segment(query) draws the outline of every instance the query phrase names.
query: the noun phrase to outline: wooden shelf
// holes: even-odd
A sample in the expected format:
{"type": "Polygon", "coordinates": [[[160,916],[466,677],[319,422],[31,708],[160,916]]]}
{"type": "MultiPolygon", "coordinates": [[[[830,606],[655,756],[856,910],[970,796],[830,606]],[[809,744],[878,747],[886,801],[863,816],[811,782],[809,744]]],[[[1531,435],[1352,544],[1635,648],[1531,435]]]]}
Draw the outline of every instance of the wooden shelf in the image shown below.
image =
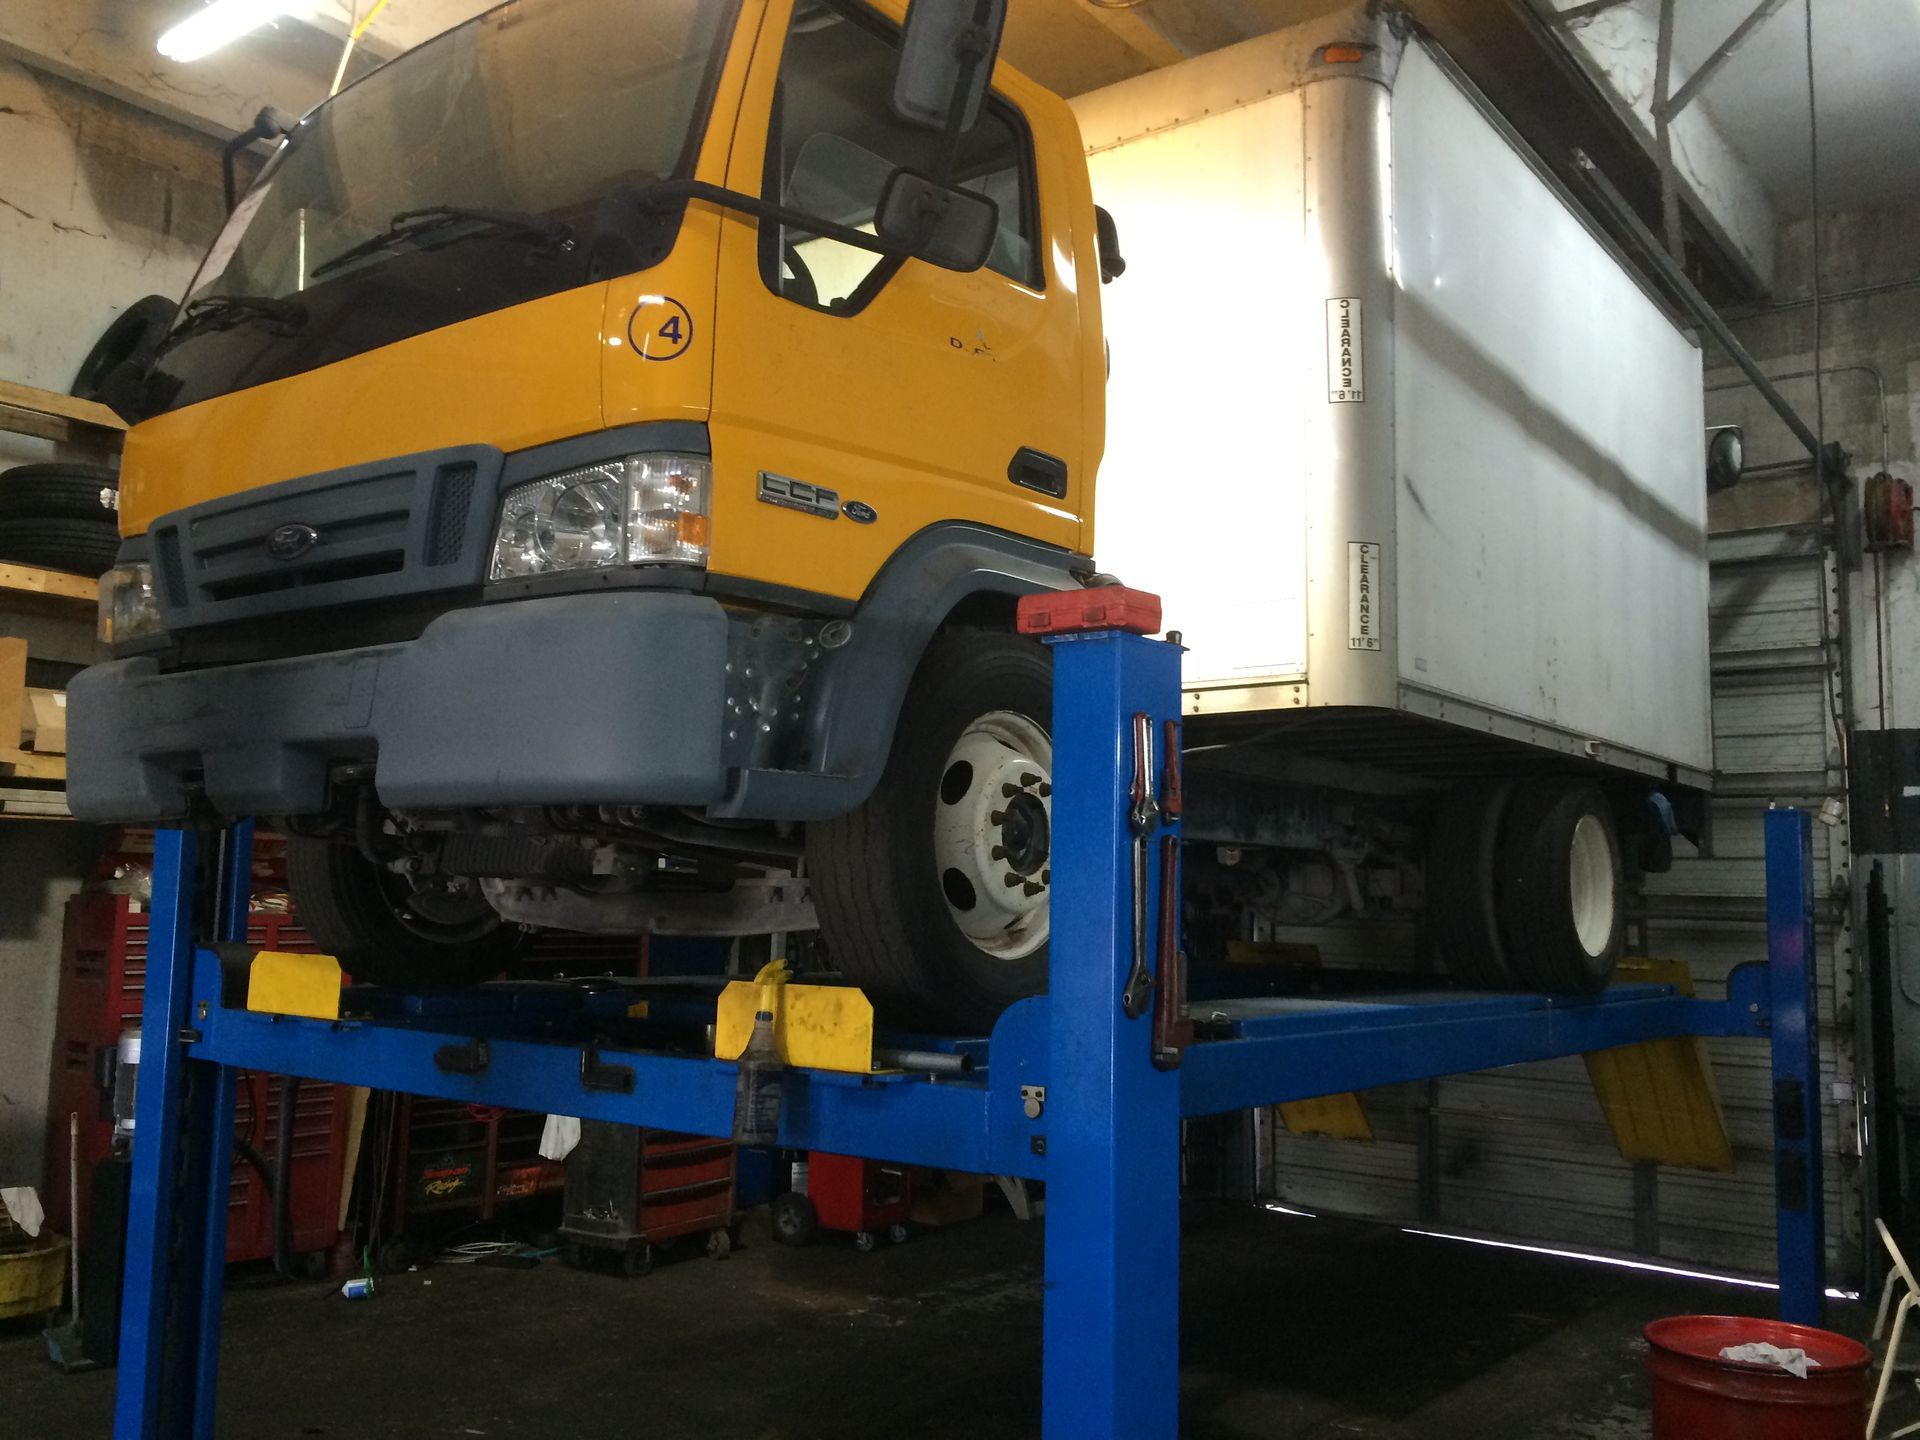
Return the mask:
{"type": "Polygon", "coordinates": [[[91,608],[98,604],[98,582],[83,576],[0,562],[0,608],[12,597],[29,596],[36,600],[69,603],[77,607],[91,608]]]}
{"type": "Polygon", "coordinates": [[[0,747],[0,778],[51,780],[65,781],[67,772],[65,755],[44,755],[18,748],[0,747]]]}
{"type": "Polygon", "coordinates": [[[117,450],[127,428],[125,421],[103,404],[0,379],[0,430],[101,450],[117,450]]]}

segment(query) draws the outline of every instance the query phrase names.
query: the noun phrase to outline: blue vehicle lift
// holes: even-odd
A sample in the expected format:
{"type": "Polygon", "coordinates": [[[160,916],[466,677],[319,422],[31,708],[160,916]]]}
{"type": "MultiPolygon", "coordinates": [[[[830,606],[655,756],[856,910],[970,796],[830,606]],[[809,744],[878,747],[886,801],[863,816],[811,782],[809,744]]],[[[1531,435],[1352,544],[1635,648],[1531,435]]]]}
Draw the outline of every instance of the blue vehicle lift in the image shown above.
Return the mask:
{"type": "MultiPolygon", "coordinates": [[[[1824,1308],[1823,1237],[1809,819],[1794,809],[1767,814],[1768,957],[1733,971],[1724,1001],[1690,998],[1665,985],[1619,985],[1596,997],[1426,992],[1344,998],[1265,998],[1192,1004],[1200,1032],[1183,1051],[1138,971],[1161,904],[1160,866],[1177,855],[1177,804],[1141,806],[1140,770],[1154,790],[1146,737],[1178,737],[1180,648],[1131,633],[1055,635],[1052,993],[1011,1006],[986,1041],[960,1041],[978,1061],[968,1076],[789,1072],[782,1110],[782,1145],[1046,1181],[1043,1431],[1048,1440],[1169,1440],[1178,1433],[1179,1121],[1193,1117],[1686,1035],[1769,1037],[1773,1058],[1781,1315],[1817,1324],[1824,1308]]],[[[180,830],[157,836],[115,1431],[120,1440],[210,1440],[214,1428],[224,1235],[237,1071],[245,1069],[717,1136],[732,1133],[736,1064],[660,1047],[626,1013],[632,994],[561,985],[496,985],[440,996],[351,989],[338,1021],[252,1012],[213,943],[243,938],[251,828],[238,826],[202,865],[202,837],[180,830]]]]}

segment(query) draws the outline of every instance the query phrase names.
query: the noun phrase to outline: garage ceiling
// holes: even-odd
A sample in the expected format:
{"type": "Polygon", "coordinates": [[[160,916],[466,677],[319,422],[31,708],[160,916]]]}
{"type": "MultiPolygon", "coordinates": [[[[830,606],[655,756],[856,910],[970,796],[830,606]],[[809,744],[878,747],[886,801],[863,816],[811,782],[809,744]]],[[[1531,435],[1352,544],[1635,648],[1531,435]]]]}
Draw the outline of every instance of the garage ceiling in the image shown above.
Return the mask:
{"type": "MultiPolygon", "coordinates": [[[[1443,43],[1550,164],[1563,173],[1572,147],[1587,149],[1650,221],[1660,214],[1647,106],[1660,0],[1618,0],[1600,13],[1567,25],[1551,18],[1585,0],[1399,0],[1443,43]]],[[[197,0],[8,0],[0,6],[0,52],[214,134],[243,129],[264,103],[299,113],[323,97],[348,29],[376,0],[310,0],[303,10],[193,65],[177,65],[154,52],[155,37],[197,0]]],[[[1774,222],[1807,209],[1807,120],[1805,100],[1804,0],[1785,0],[1702,90],[1685,122],[1693,131],[1683,189],[1695,279],[1721,300],[1752,299],[1770,288],[1774,222]]],[[[1823,207],[1835,210],[1920,193],[1920,152],[1903,102],[1920,67],[1920,0],[1824,0],[1817,8],[1823,207]]],[[[1347,0],[1016,0],[1010,6],[1007,58],[1049,87],[1070,96],[1340,8],[1347,0]]],[[[364,38],[355,74],[489,8],[492,0],[390,0],[364,38]]],[[[1675,76],[1690,75],[1753,9],[1758,0],[1675,0],[1675,76]]]]}
{"type": "MultiPolygon", "coordinates": [[[[1820,142],[1820,195],[1824,209],[1859,208],[1891,197],[1920,195],[1920,142],[1914,138],[1913,99],[1920,70],[1920,4],[1913,0],[1816,0],[1814,32],[1820,142]]],[[[1802,0],[1792,0],[1753,34],[1701,92],[1701,99],[1731,145],[1748,162],[1782,214],[1806,213],[1810,156],[1806,84],[1806,14],[1802,0]]],[[[1675,10],[1675,50],[1680,74],[1691,73],[1752,9],[1754,0],[1684,0],[1675,10]]]]}

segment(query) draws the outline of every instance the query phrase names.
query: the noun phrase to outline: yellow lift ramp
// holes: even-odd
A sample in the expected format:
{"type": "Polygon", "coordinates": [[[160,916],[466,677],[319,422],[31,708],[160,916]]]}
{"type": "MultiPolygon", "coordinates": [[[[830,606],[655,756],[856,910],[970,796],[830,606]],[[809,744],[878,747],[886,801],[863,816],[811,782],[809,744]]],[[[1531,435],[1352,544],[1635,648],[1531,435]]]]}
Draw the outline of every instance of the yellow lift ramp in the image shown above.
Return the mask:
{"type": "MultiPolygon", "coordinates": [[[[1684,1036],[1642,1042],[1583,1055],[1594,1091],[1620,1154],[1629,1161],[1731,1173],[1736,1164],[1704,1037],[1684,1036]]],[[[1360,1094],[1343,1093],[1281,1104],[1277,1108],[1288,1131],[1296,1135],[1319,1135],[1343,1140],[1372,1141],[1373,1131],[1360,1094]]],[[[1689,996],[1695,994],[1691,976],[1683,961],[1629,958],[1620,961],[1616,982],[1668,984],[1689,996]]]]}

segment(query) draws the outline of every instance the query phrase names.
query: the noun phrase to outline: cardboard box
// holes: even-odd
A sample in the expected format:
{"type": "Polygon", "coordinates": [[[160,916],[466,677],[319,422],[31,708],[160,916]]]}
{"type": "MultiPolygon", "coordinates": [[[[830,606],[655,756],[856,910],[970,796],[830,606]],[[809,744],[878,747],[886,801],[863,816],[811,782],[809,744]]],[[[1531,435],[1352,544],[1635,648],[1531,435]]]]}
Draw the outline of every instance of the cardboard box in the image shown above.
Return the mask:
{"type": "Polygon", "coordinates": [[[64,691],[34,689],[27,692],[23,729],[33,751],[38,754],[63,755],[66,750],[67,697],[64,691]]]}
{"type": "Polygon", "coordinates": [[[13,748],[21,743],[21,737],[29,726],[25,676],[27,656],[27,641],[14,637],[0,637],[0,749],[13,748]]]}

